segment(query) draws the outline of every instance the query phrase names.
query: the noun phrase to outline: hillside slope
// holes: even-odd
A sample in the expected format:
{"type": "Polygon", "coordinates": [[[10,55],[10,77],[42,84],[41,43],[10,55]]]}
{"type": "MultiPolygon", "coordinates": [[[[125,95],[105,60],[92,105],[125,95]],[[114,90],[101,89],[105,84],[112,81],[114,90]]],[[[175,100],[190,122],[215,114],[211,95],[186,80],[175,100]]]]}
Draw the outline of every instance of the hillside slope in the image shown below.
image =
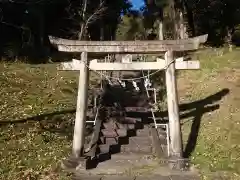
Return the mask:
{"type": "MultiPolygon", "coordinates": [[[[69,179],[68,175],[60,171],[59,162],[71,152],[72,130],[76,102],[77,80],[78,73],[74,72],[58,72],[55,64],[40,65],[12,64],[0,63],[0,97],[1,101],[0,106],[0,179],[26,179],[30,177],[38,179],[69,179]]],[[[197,52],[194,56],[201,61],[201,70],[187,71],[181,72],[178,79],[178,83],[180,106],[183,127],[184,140],[186,147],[186,156],[192,155],[191,157],[196,167],[198,167],[203,175],[209,178],[216,176],[228,176],[228,179],[240,179],[240,94],[240,67],[238,58],[240,57],[240,50],[235,50],[231,53],[225,52],[221,55],[224,49],[215,50],[210,49],[197,52]]]]}

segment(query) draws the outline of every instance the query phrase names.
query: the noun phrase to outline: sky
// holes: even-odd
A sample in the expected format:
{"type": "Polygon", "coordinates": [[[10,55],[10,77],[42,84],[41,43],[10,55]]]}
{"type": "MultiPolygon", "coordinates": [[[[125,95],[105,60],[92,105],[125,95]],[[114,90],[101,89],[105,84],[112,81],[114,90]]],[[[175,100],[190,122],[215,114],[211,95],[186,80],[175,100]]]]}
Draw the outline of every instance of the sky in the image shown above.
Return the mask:
{"type": "Polygon", "coordinates": [[[144,0],[129,0],[132,2],[133,8],[134,9],[140,9],[144,4],[144,0]]]}

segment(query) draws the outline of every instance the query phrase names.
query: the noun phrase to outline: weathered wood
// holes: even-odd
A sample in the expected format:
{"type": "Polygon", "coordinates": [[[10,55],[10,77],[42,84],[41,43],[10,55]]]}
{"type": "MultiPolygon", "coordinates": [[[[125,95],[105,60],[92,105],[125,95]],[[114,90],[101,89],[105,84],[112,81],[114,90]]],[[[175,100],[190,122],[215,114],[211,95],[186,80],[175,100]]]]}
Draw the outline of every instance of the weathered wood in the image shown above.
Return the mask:
{"type": "MultiPolygon", "coordinates": [[[[182,136],[181,131],[179,114],[178,99],[177,89],[175,71],[175,67],[173,63],[166,69],[166,83],[167,93],[168,113],[169,118],[170,136],[170,152],[171,156],[181,159],[183,155],[182,136]]],[[[167,63],[171,63],[173,59],[173,53],[172,51],[168,51],[167,53],[166,51],[165,58],[167,63]]]]}
{"type": "Polygon", "coordinates": [[[195,42],[202,43],[206,42],[208,35],[206,34],[204,35],[199,36],[192,38],[187,39],[169,40],[148,40],[142,41],[138,40],[134,41],[87,41],[71,40],[59,38],[51,36],[49,36],[50,42],[54,44],[76,46],[136,46],[141,45],[139,46],[156,45],[161,45],[165,44],[172,45],[178,44],[183,45],[183,44],[195,42]]]}
{"type": "MultiPolygon", "coordinates": [[[[90,61],[89,66],[88,66],[90,70],[99,71],[126,71],[153,70],[166,69],[168,65],[165,61],[149,62],[142,62],[122,63],[107,63],[97,62],[97,60],[94,60],[90,61]]],[[[199,61],[177,61],[175,64],[175,68],[179,70],[188,69],[199,69],[200,65],[199,61]]],[[[61,70],[80,70],[84,65],[85,67],[84,63],[81,63],[81,61],[75,59],[71,62],[67,62],[63,63],[62,62],[58,69],[61,70]]]]}
{"type": "Polygon", "coordinates": [[[70,40],[58,38],[50,36],[49,38],[51,43],[57,47],[59,51],[70,52],[81,52],[104,53],[148,53],[146,54],[153,53],[157,53],[166,51],[170,50],[175,51],[183,51],[194,50],[198,49],[200,44],[206,42],[208,35],[204,35],[200,36],[188,39],[176,40],[166,40],[158,41],[160,40],[152,41],[84,41],[70,40]]]}
{"type": "MultiPolygon", "coordinates": [[[[79,79],[78,90],[77,103],[76,116],[74,129],[73,146],[73,154],[75,157],[79,157],[83,155],[83,151],[85,136],[84,129],[85,131],[85,126],[87,110],[88,89],[89,81],[89,70],[87,66],[81,66],[79,79]]],[[[87,54],[86,52],[82,52],[81,56],[81,60],[82,62],[87,64],[87,54]]]]}

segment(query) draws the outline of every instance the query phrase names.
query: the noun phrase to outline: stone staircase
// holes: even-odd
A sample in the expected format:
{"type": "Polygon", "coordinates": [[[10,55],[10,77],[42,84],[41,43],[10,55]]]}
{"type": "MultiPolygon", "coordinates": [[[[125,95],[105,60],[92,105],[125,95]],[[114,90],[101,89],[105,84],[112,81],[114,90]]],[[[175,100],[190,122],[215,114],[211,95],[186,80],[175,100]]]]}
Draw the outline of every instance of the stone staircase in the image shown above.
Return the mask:
{"type": "MultiPolygon", "coordinates": [[[[125,159],[124,161],[129,161],[132,157],[139,156],[147,156],[151,158],[155,158],[155,156],[160,154],[160,156],[164,157],[166,152],[164,152],[166,149],[166,142],[164,132],[162,129],[162,136],[158,136],[156,129],[151,125],[153,124],[151,119],[136,117],[129,116],[124,118],[119,119],[112,117],[107,121],[103,122],[100,130],[98,143],[94,159],[87,163],[91,165],[82,166],[81,168],[78,168],[78,172],[85,172],[94,173],[100,171],[104,171],[104,168],[100,168],[106,166],[110,163],[112,168],[116,165],[116,161],[122,161],[123,155],[125,159]],[[161,142],[163,146],[159,146],[161,142]]],[[[124,167],[128,167],[126,162],[124,167]]],[[[122,172],[118,170],[118,173],[124,173],[122,172]]],[[[131,112],[130,114],[135,114],[131,112]]]]}
{"type": "Polygon", "coordinates": [[[74,180],[89,179],[94,179],[98,180],[107,179],[126,179],[127,176],[129,179],[134,180],[156,175],[156,179],[180,179],[184,180],[191,179],[199,179],[196,172],[188,171],[179,171],[171,170],[166,162],[160,161],[160,159],[164,160],[167,154],[166,137],[165,129],[154,129],[152,119],[148,118],[149,114],[146,113],[126,112],[125,117],[119,118],[116,116],[111,117],[101,123],[101,127],[99,133],[99,137],[95,157],[89,161],[82,164],[85,160],[68,159],[68,162],[73,165],[71,169],[65,169],[74,173],[73,178],[74,180]]]}
{"type": "Polygon", "coordinates": [[[168,166],[166,162],[159,161],[159,157],[165,159],[167,150],[166,145],[166,138],[164,129],[158,129],[158,132],[152,125],[152,120],[144,117],[141,118],[137,117],[128,116],[121,120],[121,121],[111,117],[110,120],[102,123],[98,145],[97,155],[93,166],[87,169],[83,167],[78,167],[75,169],[73,178],[74,180],[89,179],[101,180],[104,179],[118,179],[122,180],[127,178],[132,180],[143,179],[146,177],[150,177],[154,176],[156,180],[158,179],[162,180],[167,179],[195,180],[193,179],[199,180],[197,173],[193,171],[181,171],[171,170],[168,166]]]}
{"type": "Polygon", "coordinates": [[[121,153],[140,153],[151,154],[153,145],[152,144],[152,140],[148,137],[150,137],[150,130],[148,126],[141,123],[141,119],[137,118],[125,118],[126,122],[124,123],[120,123],[116,121],[112,120],[108,122],[104,122],[100,137],[101,141],[99,147],[101,153],[108,153],[112,155],[112,154],[121,153]]]}

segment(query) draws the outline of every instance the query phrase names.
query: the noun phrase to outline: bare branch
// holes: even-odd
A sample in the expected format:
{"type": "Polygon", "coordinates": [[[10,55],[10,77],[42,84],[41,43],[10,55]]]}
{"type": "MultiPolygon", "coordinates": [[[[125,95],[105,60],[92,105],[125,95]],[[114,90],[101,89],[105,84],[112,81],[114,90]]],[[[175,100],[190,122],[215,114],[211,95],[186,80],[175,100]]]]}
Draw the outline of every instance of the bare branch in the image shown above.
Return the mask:
{"type": "MultiPolygon", "coordinates": [[[[86,23],[82,23],[81,25],[81,29],[79,35],[79,39],[81,39],[85,30],[89,27],[87,26],[92,23],[101,17],[101,16],[106,9],[106,7],[104,7],[104,1],[102,1],[99,5],[99,6],[94,12],[85,22],[86,23]]],[[[87,0],[85,0],[83,10],[83,19],[85,19],[86,5],[87,0]]]]}
{"type": "Polygon", "coordinates": [[[23,26],[18,26],[11,23],[7,23],[7,22],[1,20],[0,23],[4,24],[8,26],[15,27],[13,28],[20,29],[30,31],[30,29],[23,26]]]}
{"type": "Polygon", "coordinates": [[[103,12],[108,8],[104,7],[104,2],[105,1],[101,2],[99,6],[94,13],[90,16],[86,22],[85,26],[87,27],[87,26],[95,21],[100,18],[103,13],[103,12]]]}
{"type": "MultiPolygon", "coordinates": [[[[84,0],[83,4],[82,19],[85,20],[85,16],[87,7],[87,1],[89,0],[84,0]]],[[[81,26],[80,32],[78,36],[78,39],[81,40],[83,36],[85,28],[85,24],[87,23],[82,23],[81,26]]]]}

